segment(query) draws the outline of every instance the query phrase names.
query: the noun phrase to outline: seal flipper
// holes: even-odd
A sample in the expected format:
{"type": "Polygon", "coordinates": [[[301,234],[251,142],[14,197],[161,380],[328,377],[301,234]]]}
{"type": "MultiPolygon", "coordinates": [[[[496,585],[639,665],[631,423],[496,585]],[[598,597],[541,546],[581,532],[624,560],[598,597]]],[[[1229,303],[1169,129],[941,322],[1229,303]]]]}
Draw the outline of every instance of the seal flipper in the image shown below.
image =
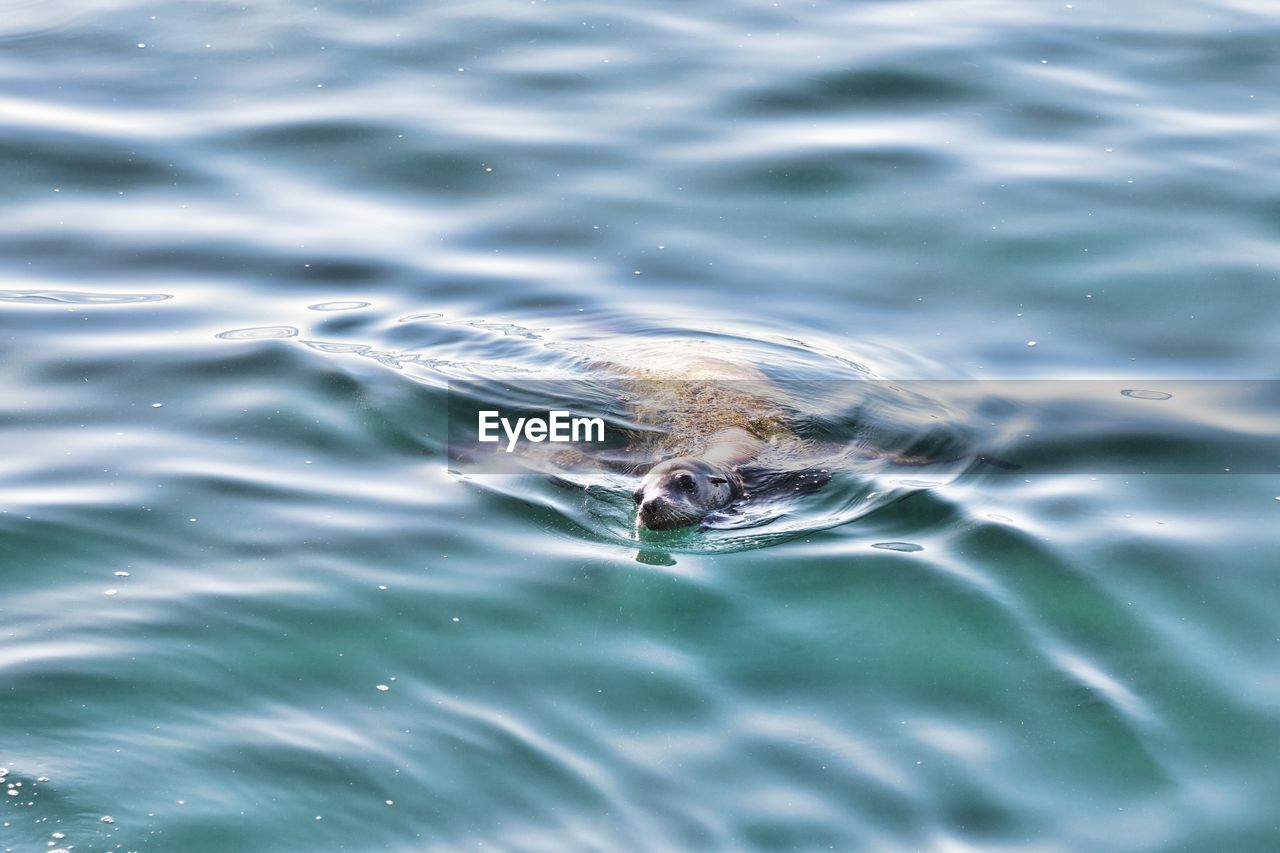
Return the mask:
{"type": "Polygon", "coordinates": [[[743,482],[744,496],[753,500],[764,498],[807,495],[819,490],[831,480],[830,472],[823,468],[786,471],[773,470],[757,466],[744,466],[736,469],[743,482]]]}

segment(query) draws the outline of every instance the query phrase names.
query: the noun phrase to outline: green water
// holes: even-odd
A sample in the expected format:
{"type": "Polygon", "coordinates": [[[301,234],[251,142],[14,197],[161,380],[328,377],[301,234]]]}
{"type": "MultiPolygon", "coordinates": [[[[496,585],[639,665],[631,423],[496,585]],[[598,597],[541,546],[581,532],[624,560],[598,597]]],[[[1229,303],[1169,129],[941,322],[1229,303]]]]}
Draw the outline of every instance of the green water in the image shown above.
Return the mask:
{"type": "MultiPolygon", "coordinates": [[[[0,11],[0,649],[0,850],[220,851],[624,850],[1265,851],[1279,849],[1280,468],[1275,465],[1280,337],[1278,14],[1258,3],[574,3],[173,3],[13,1],[0,11]],[[572,492],[536,476],[466,477],[445,462],[447,382],[585,373],[601,348],[700,340],[783,378],[985,381],[982,392],[943,400],[941,421],[1026,466],[1012,473],[972,464],[889,484],[848,475],[741,530],[699,530],[657,545],[634,532],[624,477],[572,492]],[[1170,400],[1123,396],[1118,389],[1172,393],[1170,400]]],[[[874,408],[878,427],[908,435],[925,407],[874,408]]]]}

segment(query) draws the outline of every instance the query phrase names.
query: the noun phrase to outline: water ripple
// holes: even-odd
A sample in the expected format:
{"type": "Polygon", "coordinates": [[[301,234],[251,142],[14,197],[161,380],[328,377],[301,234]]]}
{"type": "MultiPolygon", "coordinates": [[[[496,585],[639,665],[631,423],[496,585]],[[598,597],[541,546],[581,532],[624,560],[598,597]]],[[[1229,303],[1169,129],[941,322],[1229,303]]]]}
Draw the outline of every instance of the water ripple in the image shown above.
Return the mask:
{"type": "Polygon", "coordinates": [[[51,290],[0,290],[0,301],[30,304],[70,304],[87,305],[153,302],[171,299],[173,295],[160,293],[140,294],[114,293],[103,293],[51,290]]]}
{"type": "Polygon", "coordinates": [[[880,543],[874,543],[871,547],[884,550],[912,553],[924,550],[923,546],[914,543],[904,542],[882,542],[880,543]]]}
{"type": "Polygon", "coordinates": [[[289,326],[266,326],[262,327],[251,327],[229,330],[218,333],[215,337],[223,339],[241,340],[275,339],[296,337],[300,331],[296,328],[289,326]]]}
{"type": "Polygon", "coordinates": [[[368,307],[372,303],[360,301],[334,301],[314,304],[308,306],[309,310],[322,311],[343,311],[354,310],[368,307]]]}

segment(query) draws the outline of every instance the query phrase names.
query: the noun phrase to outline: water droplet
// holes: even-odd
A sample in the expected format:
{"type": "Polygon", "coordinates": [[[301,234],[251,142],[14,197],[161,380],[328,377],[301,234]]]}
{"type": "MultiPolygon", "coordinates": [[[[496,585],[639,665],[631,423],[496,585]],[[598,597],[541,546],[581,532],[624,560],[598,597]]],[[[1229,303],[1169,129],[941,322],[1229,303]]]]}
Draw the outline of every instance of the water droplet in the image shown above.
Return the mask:
{"type": "Polygon", "coordinates": [[[1125,396],[1138,399],[1151,400],[1166,400],[1171,399],[1172,395],[1168,393],[1158,391],[1134,389],[1124,389],[1120,393],[1125,396]]]}
{"type": "Polygon", "coordinates": [[[114,818],[109,815],[105,815],[100,818],[100,822],[107,823],[109,824],[114,823],[114,818]]]}
{"type": "Polygon", "coordinates": [[[383,684],[376,685],[376,689],[381,692],[386,692],[390,689],[389,685],[383,684]]]}
{"type": "Polygon", "coordinates": [[[1038,342],[1034,340],[1031,340],[1026,343],[1026,347],[1032,348],[1036,347],[1038,342]]]}
{"type": "Polygon", "coordinates": [[[104,595],[109,596],[114,596],[118,594],[118,590],[113,588],[114,589],[109,589],[104,591],[104,595]]]}
{"type": "Polygon", "coordinates": [[[152,409],[153,408],[161,408],[163,405],[163,403],[157,402],[151,404],[152,409]]]}
{"type": "Polygon", "coordinates": [[[267,339],[276,338],[294,338],[298,333],[297,328],[286,326],[264,326],[230,330],[219,333],[215,336],[220,339],[243,340],[267,339]]]}
{"type": "Polygon", "coordinates": [[[924,550],[922,546],[917,544],[904,542],[886,542],[882,543],[876,543],[871,546],[874,548],[902,552],[918,552],[924,550]]]}

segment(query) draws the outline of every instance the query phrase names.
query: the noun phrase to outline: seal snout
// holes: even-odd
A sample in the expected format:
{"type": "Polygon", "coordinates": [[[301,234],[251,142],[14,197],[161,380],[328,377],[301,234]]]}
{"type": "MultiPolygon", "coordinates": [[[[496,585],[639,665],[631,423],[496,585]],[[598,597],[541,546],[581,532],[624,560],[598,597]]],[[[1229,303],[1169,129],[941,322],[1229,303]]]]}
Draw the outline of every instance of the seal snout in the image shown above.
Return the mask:
{"type": "Polygon", "coordinates": [[[666,496],[659,494],[642,500],[639,505],[638,514],[639,519],[644,526],[653,530],[661,530],[670,529],[692,523],[675,512],[672,503],[666,496]]]}

